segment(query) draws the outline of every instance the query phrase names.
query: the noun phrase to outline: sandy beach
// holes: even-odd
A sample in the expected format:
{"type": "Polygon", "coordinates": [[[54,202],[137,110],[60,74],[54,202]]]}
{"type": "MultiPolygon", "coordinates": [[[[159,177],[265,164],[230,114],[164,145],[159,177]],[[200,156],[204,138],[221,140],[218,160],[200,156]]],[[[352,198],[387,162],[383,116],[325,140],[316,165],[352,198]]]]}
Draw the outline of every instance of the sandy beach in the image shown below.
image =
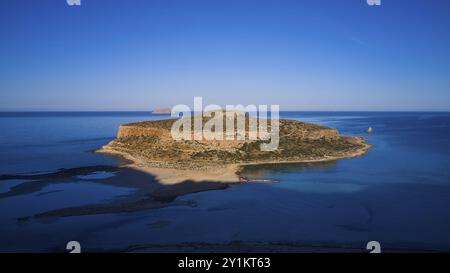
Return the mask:
{"type": "Polygon", "coordinates": [[[243,182],[243,178],[239,174],[242,167],[248,165],[276,164],[291,163],[307,163],[324,162],[347,158],[352,158],[364,155],[373,145],[366,143],[361,138],[360,143],[363,147],[338,156],[327,156],[319,158],[313,158],[301,160],[279,161],[257,161],[245,163],[233,164],[214,164],[206,165],[201,169],[187,169],[154,167],[161,162],[154,162],[142,157],[139,157],[123,151],[119,151],[109,144],[104,146],[95,152],[106,154],[119,156],[130,162],[124,166],[130,168],[152,175],[163,185],[171,185],[181,183],[186,181],[199,182],[203,182],[238,183],[243,182]]]}

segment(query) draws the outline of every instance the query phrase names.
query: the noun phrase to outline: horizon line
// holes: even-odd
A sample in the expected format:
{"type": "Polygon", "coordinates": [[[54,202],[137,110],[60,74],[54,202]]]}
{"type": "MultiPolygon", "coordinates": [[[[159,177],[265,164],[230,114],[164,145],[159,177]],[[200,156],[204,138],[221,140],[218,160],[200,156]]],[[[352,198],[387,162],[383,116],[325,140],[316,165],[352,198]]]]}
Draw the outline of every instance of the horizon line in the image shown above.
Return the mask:
{"type": "MultiPolygon", "coordinates": [[[[153,110],[1,110],[0,108],[0,113],[104,113],[108,112],[123,113],[147,113],[152,114],[153,110]]],[[[450,113],[450,110],[281,110],[278,112],[318,112],[316,113],[325,112],[360,112],[375,113],[379,112],[406,113],[411,113],[413,112],[418,113],[422,112],[423,113],[450,113]]],[[[159,115],[171,115],[169,114],[156,114],[159,115]]]]}

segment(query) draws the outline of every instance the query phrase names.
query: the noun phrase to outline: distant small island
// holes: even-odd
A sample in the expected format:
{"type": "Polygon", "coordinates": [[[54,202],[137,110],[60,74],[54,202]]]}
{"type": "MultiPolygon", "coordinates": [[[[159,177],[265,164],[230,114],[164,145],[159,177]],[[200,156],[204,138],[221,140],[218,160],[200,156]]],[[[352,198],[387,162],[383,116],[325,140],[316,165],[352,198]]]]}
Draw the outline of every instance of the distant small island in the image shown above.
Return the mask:
{"type": "Polygon", "coordinates": [[[355,157],[365,154],[371,147],[362,137],[343,136],[335,129],[319,125],[306,123],[298,121],[281,119],[279,123],[279,146],[277,150],[271,151],[261,151],[260,145],[265,140],[228,140],[224,141],[212,140],[174,140],[171,135],[172,124],[178,119],[154,120],[121,125],[118,132],[117,138],[96,152],[119,155],[133,162],[130,167],[154,174],[161,183],[169,184],[182,182],[187,180],[196,181],[207,181],[238,182],[243,179],[238,175],[241,166],[251,164],[316,162],[355,157]]]}
{"type": "Polygon", "coordinates": [[[171,114],[171,108],[157,108],[153,110],[152,113],[153,114],[157,114],[162,115],[171,114]]]}

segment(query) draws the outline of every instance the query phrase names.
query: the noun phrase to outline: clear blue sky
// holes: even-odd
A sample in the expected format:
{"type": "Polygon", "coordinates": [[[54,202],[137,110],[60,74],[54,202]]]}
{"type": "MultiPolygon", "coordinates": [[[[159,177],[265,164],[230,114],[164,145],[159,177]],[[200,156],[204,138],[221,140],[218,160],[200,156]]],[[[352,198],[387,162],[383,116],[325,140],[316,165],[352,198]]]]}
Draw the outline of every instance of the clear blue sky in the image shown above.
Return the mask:
{"type": "Polygon", "coordinates": [[[205,103],[226,104],[279,104],[283,110],[450,110],[450,0],[382,0],[381,7],[370,7],[365,0],[312,0],[308,1],[220,0],[153,0],[83,0],[80,7],[69,7],[64,0],[0,0],[0,110],[148,110],[160,106],[172,106],[179,103],[192,104],[194,95],[204,96],[205,103]]]}

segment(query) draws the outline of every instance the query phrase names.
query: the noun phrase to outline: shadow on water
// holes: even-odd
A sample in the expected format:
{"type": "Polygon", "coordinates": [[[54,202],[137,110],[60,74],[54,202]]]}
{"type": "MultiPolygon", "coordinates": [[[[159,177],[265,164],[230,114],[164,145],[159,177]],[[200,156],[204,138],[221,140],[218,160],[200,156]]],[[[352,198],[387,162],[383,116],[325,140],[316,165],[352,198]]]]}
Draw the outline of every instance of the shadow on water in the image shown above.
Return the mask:
{"type": "Polygon", "coordinates": [[[33,218],[37,220],[43,220],[51,218],[114,213],[131,212],[149,209],[180,205],[189,206],[195,206],[194,201],[189,201],[177,200],[177,197],[188,194],[211,190],[222,190],[228,188],[230,185],[226,183],[205,181],[200,183],[191,181],[170,185],[162,185],[153,175],[125,167],[105,166],[91,166],[68,169],[61,169],[53,173],[33,174],[1,175],[0,181],[13,180],[26,180],[26,181],[12,187],[6,192],[0,193],[0,199],[5,198],[36,193],[50,185],[68,183],[81,183],[87,181],[92,183],[131,189],[135,189],[129,195],[115,197],[111,202],[106,203],[85,205],[81,206],[60,208],[40,213],[30,216],[20,217],[16,219],[20,222],[27,221],[33,218]],[[115,172],[114,176],[101,179],[92,179],[84,180],[79,177],[93,175],[100,172],[115,172]]]}
{"type": "MultiPolygon", "coordinates": [[[[69,183],[81,183],[87,181],[97,184],[133,189],[132,193],[114,198],[111,202],[55,209],[30,216],[16,218],[20,222],[27,221],[32,218],[40,220],[52,218],[101,214],[129,212],[180,205],[195,206],[193,201],[177,200],[177,197],[193,193],[212,190],[222,190],[229,187],[230,183],[204,181],[200,183],[191,181],[170,185],[162,185],[153,175],[125,167],[100,165],[63,169],[50,173],[24,174],[0,175],[0,181],[11,180],[24,180],[26,181],[14,186],[7,191],[0,194],[0,199],[11,197],[39,193],[35,196],[41,196],[61,191],[56,191],[37,193],[50,185],[69,183]],[[101,179],[79,179],[84,176],[88,177],[100,172],[114,173],[114,176],[101,179]]],[[[255,165],[245,165],[240,172],[248,178],[260,178],[275,172],[297,173],[312,170],[323,170],[331,168],[335,165],[335,161],[328,162],[267,164],[255,165]]]]}

